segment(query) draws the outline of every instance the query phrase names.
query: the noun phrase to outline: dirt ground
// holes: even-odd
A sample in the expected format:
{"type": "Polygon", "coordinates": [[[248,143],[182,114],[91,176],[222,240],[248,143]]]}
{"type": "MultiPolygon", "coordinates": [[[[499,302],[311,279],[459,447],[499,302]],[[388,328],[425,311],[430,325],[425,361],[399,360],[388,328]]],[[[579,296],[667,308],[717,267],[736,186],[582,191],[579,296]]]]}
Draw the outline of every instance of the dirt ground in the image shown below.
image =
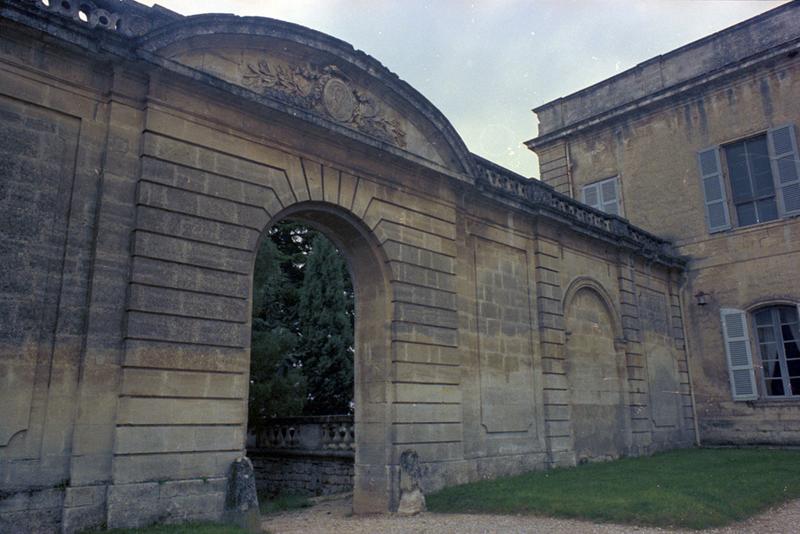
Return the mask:
{"type": "MultiPolygon", "coordinates": [[[[343,497],[321,502],[309,508],[272,515],[265,519],[262,527],[273,534],[312,534],[316,533],[369,534],[391,534],[418,533],[433,534],[456,533],[460,534],[553,533],[588,533],[592,534],[633,533],[698,532],[650,528],[534,516],[508,515],[480,515],[423,513],[412,517],[402,517],[394,515],[351,516],[351,498],[343,497]]],[[[702,532],[717,534],[787,534],[800,533],[800,499],[788,503],[743,522],[724,528],[707,530],[702,532]]]]}

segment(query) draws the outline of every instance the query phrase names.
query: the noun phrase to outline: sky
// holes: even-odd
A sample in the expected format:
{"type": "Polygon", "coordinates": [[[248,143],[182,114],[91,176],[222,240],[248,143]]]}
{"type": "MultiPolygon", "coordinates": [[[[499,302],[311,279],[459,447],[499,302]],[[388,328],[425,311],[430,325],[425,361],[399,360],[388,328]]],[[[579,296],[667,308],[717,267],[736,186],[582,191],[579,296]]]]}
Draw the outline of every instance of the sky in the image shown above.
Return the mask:
{"type": "Polygon", "coordinates": [[[525,176],[539,176],[535,154],[524,147],[523,142],[537,135],[537,121],[531,109],[600,81],[647,60],[780,5],[783,1],[715,0],[255,0],[158,0],[158,4],[182,14],[219,13],[269,17],[300,24],[344,40],[374,57],[429,99],[450,121],[466,143],[469,150],[525,176]]]}

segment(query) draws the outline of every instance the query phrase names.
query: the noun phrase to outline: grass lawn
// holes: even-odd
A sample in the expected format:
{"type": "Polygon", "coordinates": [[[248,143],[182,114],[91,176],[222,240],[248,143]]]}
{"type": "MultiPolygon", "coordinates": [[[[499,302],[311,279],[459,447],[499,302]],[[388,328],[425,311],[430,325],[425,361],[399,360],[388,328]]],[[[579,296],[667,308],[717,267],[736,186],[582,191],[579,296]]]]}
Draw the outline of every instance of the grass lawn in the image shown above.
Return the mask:
{"type": "Polygon", "coordinates": [[[667,452],[644,458],[633,458],[533,473],[491,481],[485,481],[447,488],[426,498],[429,511],[451,513],[534,514],[653,526],[669,526],[697,529],[720,526],[745,519],[769,507],[800,496],[800,450],[743,449],[693,449],[667,452]]]}

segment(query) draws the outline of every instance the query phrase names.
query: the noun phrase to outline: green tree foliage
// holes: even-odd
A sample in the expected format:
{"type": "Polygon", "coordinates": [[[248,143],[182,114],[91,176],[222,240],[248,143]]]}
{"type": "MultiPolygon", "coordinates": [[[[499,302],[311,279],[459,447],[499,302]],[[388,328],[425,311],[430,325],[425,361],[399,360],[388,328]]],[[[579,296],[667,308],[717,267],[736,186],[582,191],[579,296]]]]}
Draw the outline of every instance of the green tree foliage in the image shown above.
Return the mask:
{"type": "Polygon", "coordinates": [[[295,353],[298,337],[290,327],[295,321],[292,303],[296,298],[281,267],[283,255],[271,239],[264,239],[257,254],[254,277],[253,292],[250,387],[249,402],[249,421],[252,428],[258,429],[267,417],[298,415],[302,413],[306,389],[305,379],[295,353]]]}
{"type": "Polygon", "coordinates": [[[299,297],[298,315],[301,327],[301,336],[299,352],[308,386],[308,395],[304,413],[320,415],[350,413],[353,396],[353,334],[352,315],[348,309],[348,295],[345,282],[348,276],[344,261],[332,243],[322,236],[315,236],[305,269],[305,274],[299,297]]]}
{"type": "Polygon", "coordinates": [[[330,241],[316,231],[296,222],[286,221],[271,228],[268,239],[263,240],[256,259],[253,292],[251,359],[250,416],[251,427],[258,428],[265,418],[304,414],[313,415],[350,413],[353,392],[353,348],[354,304],[352,285],[343,259],[330,241]]]}

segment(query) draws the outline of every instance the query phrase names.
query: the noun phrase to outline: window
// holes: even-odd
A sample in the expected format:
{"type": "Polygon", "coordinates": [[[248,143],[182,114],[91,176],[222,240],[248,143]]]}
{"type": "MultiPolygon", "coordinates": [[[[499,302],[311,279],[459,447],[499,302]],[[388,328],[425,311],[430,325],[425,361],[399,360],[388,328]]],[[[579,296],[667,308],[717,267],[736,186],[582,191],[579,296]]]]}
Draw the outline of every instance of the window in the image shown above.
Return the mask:
{"type": "Polygon", "coordinates": [[[777,219],[778,215],[775,191],[768,152],[766,135],[762,135],[723,147],[727,163],[733,204],[739,226],[745,226],[777,219]]]}
{"type": "Polygon", "coordinates": [[[617,177],[613,177],[587,185],[582,188],[582,201],[592,207],[610,214],[620,215],[619,189],[617,177]]]}
{"type": "Polygon", "coordinates": [[[797,141],[794,126],[786,125],[741,141],[701,151],[698,155],[708,228],[711,233],[728,229],[733,225],[741,227],[774,220],[780,217],[800,214],[800,163],[798,159],[797,141]]]}
{"type": "Polygon", "coordinates": [[[763,379],[765,395],[771,397],[794,396],[800,396],[800,340],[797,308],[786,306],[779,306],[757,311],[754,315],[763,379]]]}
{"type": "MultiPolygon", "coordinates": [[[[783,305],[758,309],[752,315],[752,326],[755,333],[753,346],[757,349],[756,358],[760,371],[763,396],[767,398],[800,397],[800,307],[783,305]]],[[[743,310],[723,309],[721,313],[729,375],[734,400],[751,400],[759,397],[751,349],[747,314],[743,310]]]]}

